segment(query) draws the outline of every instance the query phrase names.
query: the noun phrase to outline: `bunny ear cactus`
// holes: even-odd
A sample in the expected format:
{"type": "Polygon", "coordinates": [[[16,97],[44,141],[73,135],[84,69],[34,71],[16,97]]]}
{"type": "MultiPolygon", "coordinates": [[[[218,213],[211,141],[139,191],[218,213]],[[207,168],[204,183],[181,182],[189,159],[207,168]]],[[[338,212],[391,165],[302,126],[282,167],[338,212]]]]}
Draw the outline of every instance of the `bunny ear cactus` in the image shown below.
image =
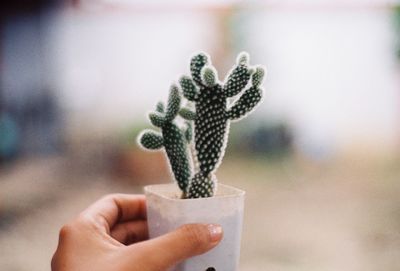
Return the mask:
{"type": "Polygon", "coordinates": [[[217,179],[214,173],[222,159],[226,148],[230,122],[242,119],[246,116],[258,105],[262,98],[263,91],[261,87],[265,71],[263,67],[259,66],[253,68],[249,66],[249,56],[246,52],[239,54],[235,65],[228,75],[224,83],[219,82],[217,71],[212,65],[209,56],[204,53],[199,53],[192,58],[190,64],[191,76],[182,76],[179,81],[184,97],[190,102],[194,103],[194,109],[188,107],[180,108],[181,96],[176,86],[172,85],[166,112],[163,103],[157,103],[156,112],[149,114],[150,120],[153,125],[161,128],[162,135],[152,131],[146,131],[142,133],[139,140],[143,147],[154,150],[164,147],[171,164],[172,170],[184,197],[190,198],[211,197],[215,192],[217,179]],[[193,135],[192,122],[194,123],[194,144],[193,157],[195,161],[196,171],[192,177],[187,151],[193,135]],[[178,112],[181,117],[186,120],[185,125],[186,129],[182,130],[173,122],[178,112]],[[236,98],[234,102],[230,102],[230,98],[236,98]]]}
{"type": "Polygon", "coordinates": [[[180,129],[174,122],[180,108],[181,98],[179,91],[176,85],[172,85],[170,91],[167,107],[164,113],[164,104],[160,101],[156,107],[156,111],[149,114],[150,122],[155,126],[161,129],[161,133],[150,130],[143,131],[139,136],[138,140],[140,145],[146,149],[151,150],[158,150],[164,147],[170,162],[171,168],[179,187],[182,191],[186,191],[188,185],[191,177],[191,166],[189,158],[187,146],[191,139],[191,124],[187,122],[186,129],[180,129]]]}
{"type": "Polygon", "coordinates": [[[249,67],[249,55],[246,53],[239,54],[236,64],[228,75],[224,83],[219,82],[217,73],[215,69],[211,64],[210,58],[205,53],[201,53],[194,56],[191,61],[191,77],[185,76],[181,77],[180,82],[184,97],[195,104],[195,112],[185,108],[180,110],[180,115],[187,120],[194,120],[195,132],[195,149],[199,172],[195,174],[190,183],[188,189],[187,194],[188,198],[209,197],[214,194],[216,179],[214,172],[218,167],[223,157],[227,143],[227,136],[231,120],[238,120],[244,117],[255,108],[255,107],[261,100],[263,91],[260,86],[263,80],[264,69],[258,66],[255,70],[249,67]],[[237,100],[231,104],[227,100],[233,97],[243,92],[237,100]]]}

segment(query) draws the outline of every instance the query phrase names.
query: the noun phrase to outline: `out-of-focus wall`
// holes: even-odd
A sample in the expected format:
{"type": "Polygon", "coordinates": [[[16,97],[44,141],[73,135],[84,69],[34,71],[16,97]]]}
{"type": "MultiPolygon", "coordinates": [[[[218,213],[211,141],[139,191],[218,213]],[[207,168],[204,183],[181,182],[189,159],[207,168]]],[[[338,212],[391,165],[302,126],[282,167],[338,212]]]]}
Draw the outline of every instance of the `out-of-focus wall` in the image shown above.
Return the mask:
{"type": "MultiPolygon", "coordinates": [[[[400,115],[399,68],[395,57],[391,10],[360,4],[356,8],[352,4],[336,6],[332,3],[324,5],[265,5],[261,4],[239,5],[231,15],[232,37],[240,36],[234,51],[246,49],[252,54],[253,63],[265,63],[269,71],[266,83],[266,97],[258,116],[262,118],[289,123],[294,130],[296,144],[301,151],[314,158],[321,158],[347,150],[390,151],[396,150],[399,141],[400,115]]],[[[115,12],[70,10],[65,11],[59,19],[59,28],[56,45],[62,53],[56,55],[60,70],[58,83],[62,98],[76,123],[84,121],[112,127],[143,120],[143,113],[151,107],[158,98],[165,99],[169,84],[182,73],[187,71],[187,60],[192,52],[200,49],[212,52],[219,38],[215,25],[217,12],[207,14],[204,10],[164,11],[146,9],[142,12],[119,9],[115,12]]]]}
{"type": "Polygon", "coordinates": [[[166,99],[171,83],[176,82],[181,74],[188,71],[188,59],[192,53],[199,50],[211,51],[217,39],[213,25],[215,18],[208,14],[191,10],[181,12],[168,9],[164,11],[146,7],[142,10],[129,10],[119,9],[115,11],[105,10],[66,9],[57,20],[58,30],[55,36],[55,57],[57,62],[58,76],[57,81],[60,97],[68,114],[69,123],[78,129],[83,124],[91,129],[111,131],[125,127],[135,122],[144,122],[145,112],[152,109],[157,101],[166,99]]]}
{"type": "Polygon", "coordinates": [[[325,5],[318,4],[310,5],[278,5],[259,10],[251,9],[243,11],[249,17],[246,29],[245,39],[259,61],[268,64],[269,71],[266,100],[263,106],[265,116],[275,118],[283,118],[293,125],[296,145],[303,151],[313,157],[322,157],[341,151],[358,150],[356,151],[399,152],[400,120],[400,99],[399,78],[400,70],[395,55],[392,11],[381,5],[372,5],[368,3],[355,5],[351,1],[336,5],[332,1],[325,5]]]}

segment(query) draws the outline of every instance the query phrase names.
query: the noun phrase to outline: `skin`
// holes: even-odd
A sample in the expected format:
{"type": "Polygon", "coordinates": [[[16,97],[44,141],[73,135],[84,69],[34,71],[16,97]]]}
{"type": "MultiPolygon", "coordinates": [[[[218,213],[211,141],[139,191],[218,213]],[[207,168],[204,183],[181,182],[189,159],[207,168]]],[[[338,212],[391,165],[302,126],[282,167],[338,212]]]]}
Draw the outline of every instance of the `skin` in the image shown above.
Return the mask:
{"type": "Polygon", "coordinates": [[[154,239],[148,240],[148,233],[146,217],[146,204],[144,195],[113,194],[104,197],[90,206],[69,223],[63,226],[59,235],[59,244],[51,263],[52,271],[79,271],[83,270],[110,271],[165,271],[170,267],[190,257],[207,252],[219,243],[223,234],[220,226],[211,224],[191,224],[185,225],[172,232],[154,239]]]}

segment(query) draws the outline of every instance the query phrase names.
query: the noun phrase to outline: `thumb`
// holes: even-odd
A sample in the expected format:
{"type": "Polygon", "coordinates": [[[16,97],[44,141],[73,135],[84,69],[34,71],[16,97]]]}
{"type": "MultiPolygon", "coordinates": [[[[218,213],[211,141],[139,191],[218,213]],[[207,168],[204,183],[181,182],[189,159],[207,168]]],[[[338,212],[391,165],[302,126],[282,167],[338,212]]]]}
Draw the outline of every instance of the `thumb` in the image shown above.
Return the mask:
{"type": "Polygon", "coordinates": [[[132,249],[131,253],[135,253],[139,258],[144,260],[143,264],[144,270],[164,270],[190,257],[205,253],[217,245],[220,241],[222,239],[223,233],[221,226],[213,224],[186,224],[174,231],[154,239],[132,245],[132,249]]]}

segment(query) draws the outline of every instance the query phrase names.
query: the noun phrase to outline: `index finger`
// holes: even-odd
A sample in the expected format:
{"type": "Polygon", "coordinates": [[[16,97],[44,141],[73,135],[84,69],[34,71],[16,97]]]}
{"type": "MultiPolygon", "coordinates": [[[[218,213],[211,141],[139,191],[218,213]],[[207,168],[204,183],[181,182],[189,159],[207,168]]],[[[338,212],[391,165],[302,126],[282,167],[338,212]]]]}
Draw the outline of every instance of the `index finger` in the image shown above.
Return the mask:
{"type": "Polygon", "coordinates": [[[110,232],[110,229],[118,222],[123,222],[137,219],[138,220],[146,218],[146,203],[144,195],[116,194],[111,194],[102,198],[94,203],[85,210],[81,215],[88,217],[105,226],[107,231],[110,232]]]}

